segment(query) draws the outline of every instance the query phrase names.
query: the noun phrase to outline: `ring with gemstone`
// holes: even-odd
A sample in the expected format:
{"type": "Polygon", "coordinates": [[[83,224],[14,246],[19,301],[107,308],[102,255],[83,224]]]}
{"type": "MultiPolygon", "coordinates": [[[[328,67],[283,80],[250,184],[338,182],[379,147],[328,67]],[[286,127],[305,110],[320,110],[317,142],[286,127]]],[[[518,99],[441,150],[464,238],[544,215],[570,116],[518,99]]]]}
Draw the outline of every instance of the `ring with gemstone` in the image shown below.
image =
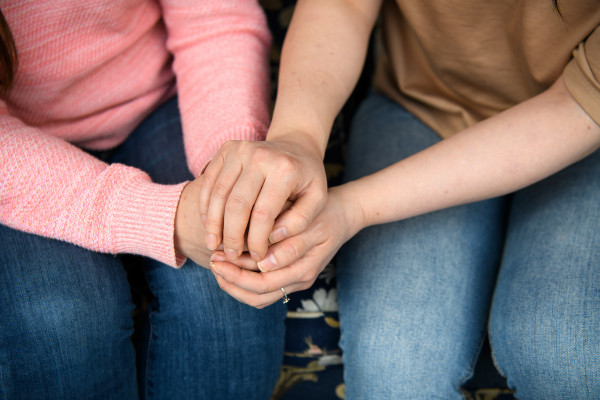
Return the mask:
{"type": "Polygon", "coordinates": [[[283,296],[283,304],[285,304],[289,302],[289,300],[290,300],[285,291],[284,288],[281,288],[281,290],[283,294],[284,298],[283,296]]]}

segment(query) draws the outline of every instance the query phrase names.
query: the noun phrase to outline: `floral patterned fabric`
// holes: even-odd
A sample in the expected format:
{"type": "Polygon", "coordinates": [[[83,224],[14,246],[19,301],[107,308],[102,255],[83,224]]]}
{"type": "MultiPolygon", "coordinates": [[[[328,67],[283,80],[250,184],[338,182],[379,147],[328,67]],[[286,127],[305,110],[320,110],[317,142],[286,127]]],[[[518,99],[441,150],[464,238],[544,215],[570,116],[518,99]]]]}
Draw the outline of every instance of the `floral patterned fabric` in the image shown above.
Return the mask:
{"type": "MultiPolygon", "coordinates": [[[[344,392],[342,354],[338,344],[340,334],[338,313],[334,258],[310,289],[292,294],[288,303],[286,346],[280,377],[271,400],[327,400],[344,399],[344,392]]],[[[325,157],[325,166],[330,186],[340,184],[344,161],[344,146],[350,120],[359,102],[369,90],[370,78],[373,68],[373,57],[368,57],[363,76],[359,82],[357,88],[334,123],[325,157]]],[[[514,400],[511,391],[507,389],[505,381],[496,371],[489,355],[489,345],[483,349],[474,378],[465,384],[463,392],[467,400],[514,400]]],[[[273,44],[271,52],[271,77],[272,99],[276,96],[281,46],[294,9],[295,0],[259,0],[265,11],[273,37],[273,44]]]]}

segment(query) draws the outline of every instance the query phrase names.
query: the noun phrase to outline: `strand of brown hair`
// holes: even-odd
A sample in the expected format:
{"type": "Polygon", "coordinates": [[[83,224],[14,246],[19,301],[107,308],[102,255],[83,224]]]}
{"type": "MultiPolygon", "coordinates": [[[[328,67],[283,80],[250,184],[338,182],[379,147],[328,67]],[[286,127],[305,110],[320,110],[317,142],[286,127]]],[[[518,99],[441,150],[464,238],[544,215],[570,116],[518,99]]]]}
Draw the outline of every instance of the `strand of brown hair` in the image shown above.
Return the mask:
{"type": "Polygon", "coordinates": [[[15,42],[9,27],[0,9],[0,96],[6,96],[12,87],[16,73],[18,61],[15,42]]]}

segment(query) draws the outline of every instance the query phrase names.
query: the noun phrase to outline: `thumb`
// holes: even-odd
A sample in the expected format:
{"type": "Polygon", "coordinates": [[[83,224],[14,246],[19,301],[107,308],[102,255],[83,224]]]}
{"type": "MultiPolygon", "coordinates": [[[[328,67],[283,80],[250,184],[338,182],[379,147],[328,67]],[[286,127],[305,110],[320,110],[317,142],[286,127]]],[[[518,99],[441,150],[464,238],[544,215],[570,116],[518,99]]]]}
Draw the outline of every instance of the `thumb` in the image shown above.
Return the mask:
{"type": "Polygon", "coordinates": [[[288,237],[294,236],[305,231],[315,218],[322,210],[326,204],[327,196],[327,192],[314,190],[306,193],[296,199],[287,210],[280,214],[275,221],[274,226],[269,238],[271,244],[277,243],[288,237]]]}

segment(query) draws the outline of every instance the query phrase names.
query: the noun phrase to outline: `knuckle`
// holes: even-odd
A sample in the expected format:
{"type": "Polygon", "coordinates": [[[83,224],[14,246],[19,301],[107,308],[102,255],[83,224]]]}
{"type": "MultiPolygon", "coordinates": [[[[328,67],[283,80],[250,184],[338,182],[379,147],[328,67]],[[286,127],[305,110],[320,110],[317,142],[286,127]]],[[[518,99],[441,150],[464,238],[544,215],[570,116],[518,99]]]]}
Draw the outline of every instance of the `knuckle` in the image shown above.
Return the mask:
{"type": "Polygon", "coordinates": [[[229,192],[229,186],[221,182],[217,182],[214,186],[213,191],[213,196],[215,196],[219,198],[226,198],[229,192]]]}
{"type": "Polygon", "coordinates": [[[200,184],[199,184],[201,191],[204,191],[210,188],[212,184],[212,182],[210,178],[210,174],[209,176],[207,171],[200,178],[200,184]]]}
{"type": "Polygon", "coordinates": [[[260,294],[264,294],[274,291],[270,289],[268,284],[266,282],[262,282],[259,287],[258,289],[258,293],[260,294]]]}
{"type": "Polygon", "coordinates": [[[252,219],[260,223],[265,222],[270,220],[274,220],[274,216],[272,211],[270,209],[263,206],[255,206],[252,211],[252,216],[251,214],[252,219]]]}
{"type": "Polygon", "coordinates": [[[209,215],[207,215],[205,226],[207,233],[211,233],[215,234],[220,232],[219,226],[220,227],[221,225],[221,221],[216,218],[209,215]]]}
{"type": "Polygon", "coordinates": [[[235,194],[231,194],[227,200],[226,206],[226,210],[234,212],[241,210],[245,210],[250,209],[251,205],[247,198],[241,195],[235,194]]]}
{"type": "Polygon", "coordinates": [[[297,247],[294,243],[287,243],[280,248],[285,260],[296,260],[300,257],[299,256],[300,253],[297,247]]]}
{"type": "Polygon", "coordinates": [[[310,287],[315,282],[319,275],[320,274],[318,270],[313,270],[308,274],[307,279],[307,283],[310,287]]]}
{"type": "Polygon", "coordinates": [[[220,152],[224,154],[227,154],[231,152],[236,146],[238,142],[235,140],[227,140],[221,145],[220,152]]]}
{"type": "Polygon", "coordinates": [[[293,171],[297,168],[297,164],[293,158],[286,156],[280,158],[278,167],[279,167],[285,172],[293,171]]]}
{"type": "Polygon", "coordinates": [[[300,232],[307,228],[310,224],[312,221],[310,217],[303,212],[299,210],[295,210],[294,213],[294,218],[292,219],[293,227],[295,232],[300,232]]]}
{"type": "Polygon", "coordinates": [[[315,201],[319,203],[320,205],[324,205],[326,202],[328,197],[327,190],[327,184],[325,183],[323,190],[317,190],[315,193],[315,201]]]}
{"type": "Polygon", "coordinates": [[[309,268],[311,269],[306,269],[299,280],[303,285],[308,285],[308,287],[312,286],[312,285],[316,280],[321,272],[319,270],[314,268],[309,268]]]}
{"type": "Polygon", "coordinates": [[[263,279],[261,279],[255,283],[252,288],[252,292],[257,295],[263,295],[273,291],[273,290],[269,289],[269,285],[267,281],[263,279]]]}
{"type": "Polygon", "coordinates": [[[245,140],[240,140],[236,141],[236,148],[240,153],[244,153],[251,152],[255,147],[255,143],[251,141],[245,140]]]}
{"type": "Polygon", "coordinates": [[[233,235],[230,233],[224,233],[223,238],[223,242],[227,244],[225,245],[228,247],[241,247],[243,244],[243,239],[241,239],[237,236],[233,235]]]}
{"type": "Polygon", "coordinates": [[[303,290],[311,288],[316,280],[316,279],[318,276],[319,275],[315,276],[312,274],[310,274],[306,276],[299,283],[301,287],[301,290],[303,290]]]}
{"type": "Polygon", "coordinates": [[[294,159],[287,156],[278,158],[280,159],[277,162],[277,169],[279,174],[283,176],[285,180],[290,181],[294,181],[298,172],[300,169],[298,162],[294,159]]]}
{"type": "Polygon", "coordinates": [[[228,278],[226,279],[228,283],[235,286],[239,286],[240,284],[241,279],[240,278],[240,274],[236,273],[231,275],[226,277],[228,278]]]}
{"type": "Polygon", "coordinates": [[[253,148],[251,158],[252,162],[262,163],[263,162],[272,158],[272,155],[270,150],[269,149],[262,146],[258,146],[253,148]]]}
{"type": "Polygon", "coordinates": [[[328,236],[325,224],[321,223],[317,223],[315,227],[314,226],[313,234],[316,242],[318,243],[322,243],[326,240],[328,236]]]}

